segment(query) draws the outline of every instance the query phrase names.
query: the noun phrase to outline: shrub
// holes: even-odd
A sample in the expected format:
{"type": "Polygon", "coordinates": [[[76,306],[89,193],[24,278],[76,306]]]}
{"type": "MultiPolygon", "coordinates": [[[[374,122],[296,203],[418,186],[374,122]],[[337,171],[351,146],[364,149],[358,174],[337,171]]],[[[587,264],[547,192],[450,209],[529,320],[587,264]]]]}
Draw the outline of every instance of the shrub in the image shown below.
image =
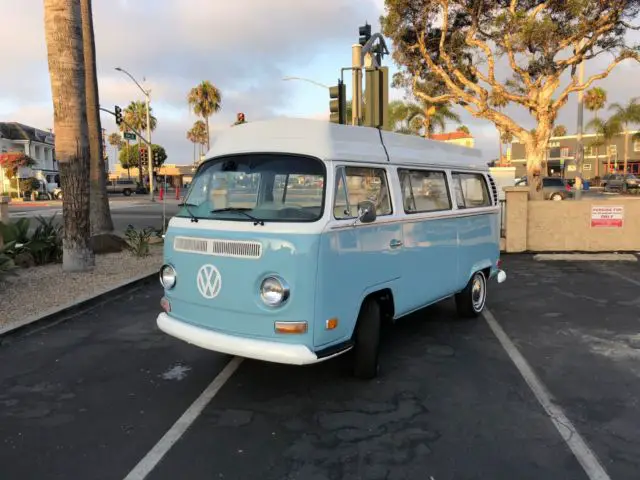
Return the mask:
{"type": "Polygon", "coordinates": [[[149,255],[149,248],[151,235],[154,233],[154,229],[150,227],[146,227],[140,230],[136,230],[132,225],[129,224],[125,232],[125,237],[127,244],[127,249],[138,257],[143,257],[149,255]]]}
{"type": "Polygon", "coordinates": [[[15,271],[16,267],[12,259],[2,251],[0,251],[0,280],[9,275],[15,275],[15,271]]]}
{"type": "Polygon", "coordinates": [[[47,219],[41,216],[36,218],[38,225],[32,235],[29,235],[30,221],[27,217],[8,224],[0,224],[0,232],[5,243],[2,252],[16,264],[25,267],[60,262],[62,258],[62,227],[55,224],[55,215],[47,219]]]}

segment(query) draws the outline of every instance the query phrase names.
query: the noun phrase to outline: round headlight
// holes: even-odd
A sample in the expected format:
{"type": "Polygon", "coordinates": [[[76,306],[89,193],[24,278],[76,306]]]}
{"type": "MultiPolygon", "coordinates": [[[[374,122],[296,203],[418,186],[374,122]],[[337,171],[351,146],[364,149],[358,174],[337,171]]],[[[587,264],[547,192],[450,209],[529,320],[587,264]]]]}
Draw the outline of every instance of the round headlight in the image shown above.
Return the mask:
{"type": "Polygon", "coordinates": [[[260,289],[261,297],[264,303],[270,306],[277,306],[285,302],[289,297],[290,290],[288,285],[282,278],[275,276],[269,276],[263,280],[260,289]]]}
{"type": "Polygon", "coordinates": [[[166,289],[170,289],[174,287],[176,283],[177,277],[175,269],[172,265],[166,264],[161,267],[160,272],[160,282],[162,286],[166,289]]]}

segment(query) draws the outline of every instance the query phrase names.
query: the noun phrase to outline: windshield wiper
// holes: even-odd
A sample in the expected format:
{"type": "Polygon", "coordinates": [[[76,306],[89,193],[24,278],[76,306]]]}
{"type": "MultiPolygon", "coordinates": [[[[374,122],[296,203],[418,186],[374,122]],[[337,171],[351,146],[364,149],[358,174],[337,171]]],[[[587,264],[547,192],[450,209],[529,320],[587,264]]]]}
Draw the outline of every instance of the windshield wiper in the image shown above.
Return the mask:
{"type": "Polygon", "coordinates": [[[250,219],[254,221],[254,225],[259,225],[264,226],[264,221],[253,216],[246,212],[249,210],[253,210],[251,208],[229,207],[225,208],[221,208],[212,210],[211,213],[228,212],[235,212],[240,213],[244,215],[250,219]]]}
{"type": "Polygon", "coordinates": [[[198,205],[186,202],[185,202],[177,204],[180,207],[185,207],[185,209],[189,215],[191,219],[191,222],[196,223],[198,222],[198,218],[190,211],[189,207],[197,207],[198,205]]]}

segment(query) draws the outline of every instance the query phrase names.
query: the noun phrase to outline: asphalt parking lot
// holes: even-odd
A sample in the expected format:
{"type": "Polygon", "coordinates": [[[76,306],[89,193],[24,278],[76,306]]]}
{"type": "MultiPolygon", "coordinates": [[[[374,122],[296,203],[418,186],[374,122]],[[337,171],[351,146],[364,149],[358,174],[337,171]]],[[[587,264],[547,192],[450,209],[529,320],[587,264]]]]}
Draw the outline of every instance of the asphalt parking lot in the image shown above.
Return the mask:
{"type": "Polygon", "coordinates": [[[348,373],[347,357],[305,368],[238,360],[192,347],[158,332],[155,323],[161,289],[153,283],[59,324],[2,339],[0,346],[0,461],[3,479],[105,479],[142,478],[157,479],[432,479],[640,479],[640,431],[638,427],[640,388],[640,264],[616,262],[539,262],[527,255],[503,257],[508,282],[490,285],[489,320],[463,321],[455,319],[453,303],[448,300],[403,319],[385,338],[382,376],[373,382],[355,381],[348,373]],[[520,353],[552,404],[552,419],[529,376],[523,375],[516,355],[520,353]],[[516,351],[509,352],[493,331],[492,320],[505,332],[516,351]]]}

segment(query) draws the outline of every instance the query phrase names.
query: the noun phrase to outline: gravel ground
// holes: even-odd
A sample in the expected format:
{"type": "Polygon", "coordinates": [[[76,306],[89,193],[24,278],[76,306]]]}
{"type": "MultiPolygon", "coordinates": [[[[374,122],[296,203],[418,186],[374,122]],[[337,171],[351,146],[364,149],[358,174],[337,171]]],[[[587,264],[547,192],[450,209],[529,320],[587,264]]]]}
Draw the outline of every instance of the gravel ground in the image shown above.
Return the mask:
{"type": "Polygon", "coordinates": [[[85,298],[93,293],[97,295],[104,292],[129,279],[158,271],[162,263],[162,245],[151,245],[151,256],[139,258],[128,252],[100,255],[96,257],[96,265],[93,271],[84,273],[63,273],[61,264],[49,265],[18,270],[18,276],[10,276],[0,283],[0,329],[14,323],[18,324],[33,316],[42,314],[54,308],[64,306],[77,300],[85,298]]]}

